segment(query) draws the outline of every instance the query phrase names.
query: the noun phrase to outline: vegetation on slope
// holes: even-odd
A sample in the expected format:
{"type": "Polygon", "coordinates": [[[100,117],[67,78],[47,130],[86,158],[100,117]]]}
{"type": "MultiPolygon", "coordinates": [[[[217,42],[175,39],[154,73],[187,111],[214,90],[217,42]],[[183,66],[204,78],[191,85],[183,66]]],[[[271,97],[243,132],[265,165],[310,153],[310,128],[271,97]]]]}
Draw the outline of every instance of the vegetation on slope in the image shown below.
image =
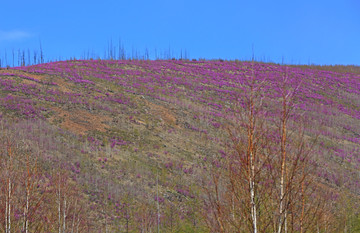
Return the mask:
{"type": "MultiPolygon", "coordinates": [[[[284,92],[294,93],[287,125],[288,134],[300,135],[303,130],[303,140],[310,145],[314,143],[304,165],[297,166],[306,169],[313,186],[309,186],[307,203],[308,219],[316,208],[322,211],[316,212],[318,225],[308,225],[307,229],[291,228],[294,232],[311,231],[316,228],[324,232],[338,232],[355,229],[359,224],[357,206],[359,202],[360,188],[359,178],[360,160],[360,77],[356,74],[246,62],[198,61],[74,60],[0,70],[0,98],[2,138],[2,172],[1,221],[3,229],[7,232],[21,230],[51,232],[55,231],[104,232],[147,232],[159,230],[165,232],[208,232],[215,226],[208,215],[211,202],[205,190],[213,190],[214,180],[208,180],[211,175],[222,174],[224,167],[235,153],[245,154],[233,146],[240,142],[233,139],[230,134],[240,138],[247,121],[240,117],[248,111],[250,97],[254,92],[250,90],[251,84],[262,89],[255,92],[261,103],[257,117],[268,131],[264,140],[264,148],[274,146],[279,138],[276,134],[282,110],[279,106],[284,92]],[[217,163],[218,158],[225,158],[223,163],[217,163]],[[310,202],[315,199],[321,202],[310,202]]],[[[286,147],[289,154],[295,153],[299,137],[289,137],[286,147]]],[[[264,189],[264,174],[258,178],[258,188],[267,191],[255,197],[260,199],[271,189],[264,189]]],[[[273,208],[276,199],[267,196],[269,205],[259,205],[256,211],[265,212],[261,208],[273,208]]],[[[236,229],[242,233],[249,230],[245,222],[237,221],[236,229]]],[[[284,220],[284,210],[272,220],[278,230],[279,215],[284,220]]],[[[265,222],[259,217],[259,228],[269,232],[265,222]]],[[[292,196],[293,200],[301,198],[300,191],[292,196]]],[[[276,169],[270,169],[274,177],[279,175],[276,169]]],[[[274,183],[271,187],[277,190],[281,183],[274,183]]],[[[234,228],[222,229],[229,233],[234,228]]],[[[220,187],[222,192],[227,189],[220,187]]]]}

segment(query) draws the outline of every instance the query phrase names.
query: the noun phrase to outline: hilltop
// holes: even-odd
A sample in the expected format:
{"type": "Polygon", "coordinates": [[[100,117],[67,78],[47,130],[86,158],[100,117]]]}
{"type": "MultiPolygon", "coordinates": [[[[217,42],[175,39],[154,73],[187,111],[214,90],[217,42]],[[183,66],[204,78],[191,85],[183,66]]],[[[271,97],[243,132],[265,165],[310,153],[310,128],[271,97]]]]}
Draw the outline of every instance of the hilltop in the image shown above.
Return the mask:
{"type": "MultiPolygon", "coordinates": [[[[253,76],[256,83],[261,83],[267,125],[275,128],[279,114],[277,106],[283,89],[295,91],[294,107],[289,128],[295,131],[297,122],[303,127],[305,139],[317,142],[312,151],[310,161],[314,168],[311,172],[316,184],[331,198],[329,219],[339,219],[338,225],[332,226],[335,232],[345,225],[353,224],[359,213],[353,208],[360,200],[360,75],[356,70],[346,71],[346,67],[340,67],[337,71],[315,67],[302,67],[250,62],[215,61],[161,60],[152,61],[140,60],[70,60],[0,70],[0,103],[3,146],[11,139],[19,154],[18,161],[24,159],[26,154],[31,154],[42,173],[37,181],[39,190],[48,185],[51,195],[43,198],[49,200],[56,195],[56,186],[51,186],[60,180],[59,176],[70,178],[62,182],[77,191],[68,195],[71,208],[68,220],[61,220],[74,228],[74,221],[78,221],[84,232],[108,229],[118,232],[156,229],[159,220],[157,214],[161,211],[161,227],[164,232],[192,232],[207,231],[201,214],[203,180],[209,170],[209,163],[214,157],[228,154],[230,137],[227,130],[236,126],[240,113],[246,109],[249,81],[253,76]],[[349,222],[341,222],[342,216],[349,216],[349,222]],[[80,202],[84,205],[81,214],[77,210],[80,202]]],[[[48,223],[56,220],[56,203],[51,208],[37,209],[33,213],[48,213],[48,223]]],[[[51,231],[55,229],[42,226],[43,231],[51,231]]]]}

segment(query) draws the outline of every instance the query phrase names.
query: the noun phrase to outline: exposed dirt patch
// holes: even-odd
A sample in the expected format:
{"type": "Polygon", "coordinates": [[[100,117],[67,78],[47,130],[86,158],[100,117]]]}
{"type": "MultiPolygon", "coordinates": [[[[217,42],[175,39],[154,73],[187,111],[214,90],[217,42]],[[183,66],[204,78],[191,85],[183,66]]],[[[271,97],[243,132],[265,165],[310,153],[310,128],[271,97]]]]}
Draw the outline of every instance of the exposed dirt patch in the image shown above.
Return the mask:
{"type": "Polygon", "coordinates": [[[145,100],[147,105],[150,107],[150,110],[154,116],[159,116],[161,120],[165,122],[167,124],[172,126],[176,126],[176,118],[174,114],[168,109],[160,105],[157,105],[148,101],[145,100]]]}
{"type": "Polygon", "coordinates": [[[72,93],[74,92],[70,89],[69,90],[69,86],[71,86],[74,84],[66,82],[65,81],[63,78],[57,78],[53,81],[57,84],[58,89],[63,92],[72,93]]]}
{"type": "MultiPolygon", "coordinates": [[[[30,73],[24,71],[8,69],[2,69],[1,68],[0,73],[7,73],[21,75],[25,75],[32,78],[37,79],[35,80],[41,81],[45,79],[45,75],[41,75],[30,73]]],[[[27,80],[27,81],[32,82],[31,80],[27,80]]]]}
{"type": "MultiPolygon", "coordinates": [[[[0,73],[6,73],[18,75],[25,75],[34,79],[40,82],[41,81],[49,81],[51,80],[46,80],[47,75],[42,75],[30,73],[18,70],[6,69],[0,69],[0,73]]],[[[73,86],[73,83],[67,82],[63,79],[65,78],[58,77],[56,77],[50,81],[56,83],[57,86],[54,86],[54,88],[56,88],[63,92],[71,93],[75,92],[69,87],[73,86]]],[[[35,81],[34,81],[26,79],[23,78],[21,82],[23,83],[30,84],[39,84],[35,81]]]]}
{"type": "Polygon", "coordinates": [[[85,135],[89,131],[94,131],[94,130],[102,132],[106,132],[108,125],[103,123],[112,119],[107,116],[101,116],[92,114],[87,111],[83,110],[67,111],[60,108],[54,107],[50,108],[58,114],[49,121],[53,121],[56,119],[62,119],[61,124],[60,122],[61,127],[66,129],[76,134],[81,135],[85,135]]]}

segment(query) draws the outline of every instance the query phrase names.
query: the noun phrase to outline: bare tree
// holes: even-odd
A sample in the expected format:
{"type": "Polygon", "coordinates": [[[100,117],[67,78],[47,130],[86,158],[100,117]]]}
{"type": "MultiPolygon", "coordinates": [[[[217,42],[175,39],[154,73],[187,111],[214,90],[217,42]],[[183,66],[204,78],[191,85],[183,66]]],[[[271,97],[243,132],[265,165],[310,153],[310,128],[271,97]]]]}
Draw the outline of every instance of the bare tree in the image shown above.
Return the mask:
{"type": "Polygon", "coordinates": [[[301,120],[301,116],[295,112],[294,106],[300,83],[294,87],[289,86],[287,73],[283,78],[278,89],[281,93],[274,93],[274,90],[265,88],[269,83],[265,80],[256,80],[252,70],[252,77],[249,77],[247,97],[242,102],[243,110],[238,114],[235,122],[231,122],[226,126],[230,140],[227,149],[226,156],[214,156],[209,172],[211,179],[204,184],[206,196],[204,200],[206,213],[211,213],[207,218],[208,225],[213,231],[222,232],[292,232],[297,231],[306,232],[315,229],[314,225],[323,215],[322,203],[312,176],[310,155],[316,140],[311,143],[306,139],[304,127],[301,120]],[[279,114],[275,121],[266,117],[270,112],[279,114]],[[270,101],[266,94],[267,90],[276,96],[275,101],[270,101]],[[288,127],[291,121],[291,128],[288,127]]]}

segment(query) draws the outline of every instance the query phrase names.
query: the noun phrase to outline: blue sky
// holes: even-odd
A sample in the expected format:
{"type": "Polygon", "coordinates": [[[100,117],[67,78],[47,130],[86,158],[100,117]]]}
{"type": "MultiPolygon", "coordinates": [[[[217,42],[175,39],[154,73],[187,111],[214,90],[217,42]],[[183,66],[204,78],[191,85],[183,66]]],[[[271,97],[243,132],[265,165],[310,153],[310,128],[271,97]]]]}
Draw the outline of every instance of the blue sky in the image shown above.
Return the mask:
{"type": "Polygon", "coordinates": [[[253,47],[255,56],[259,60],[300,64],[353,64],[360,65],[360,2],[356,0],[320,0],[254,1],[228,0],[216,1],[176,0],[127,1],[117,0],[88,1],[76,0],[56,0],[50,1],[36,0],[29,1],[3,0],[0,5],[0,59],[6,51],[8,60],[12,50],[25,49],[38,50],[40,40],[47,59],[79,57],[87,51],[103,56],[110,39],[115,44],[121,39],[129,56],[135,48],[142,54],[147,47],[152,58],[156,49],[158,53],[171,50],[174,57],[179,57],[181,50],[186,50],[191,58],[251,59],[253,47]]]}

